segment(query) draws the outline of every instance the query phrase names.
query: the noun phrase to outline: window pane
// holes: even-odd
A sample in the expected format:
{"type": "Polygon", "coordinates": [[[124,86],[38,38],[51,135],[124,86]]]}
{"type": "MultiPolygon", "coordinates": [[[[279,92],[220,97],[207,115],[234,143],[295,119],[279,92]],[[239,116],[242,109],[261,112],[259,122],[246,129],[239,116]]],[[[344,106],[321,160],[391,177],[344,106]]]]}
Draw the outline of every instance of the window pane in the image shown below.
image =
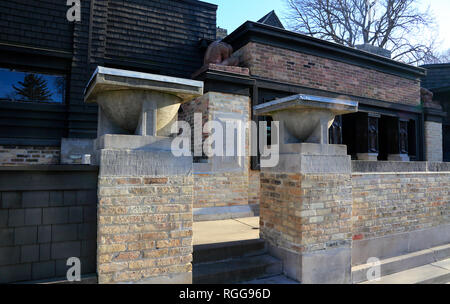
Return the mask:
{"type": "Polygon", "coordinates": [[[24,72],[10,69],[0,68],[0,100],[11,101],[36,102],[59,103],[64,103],[66,82],[65,77],[61,75],[54,75],[30,72],[24,72]]]}

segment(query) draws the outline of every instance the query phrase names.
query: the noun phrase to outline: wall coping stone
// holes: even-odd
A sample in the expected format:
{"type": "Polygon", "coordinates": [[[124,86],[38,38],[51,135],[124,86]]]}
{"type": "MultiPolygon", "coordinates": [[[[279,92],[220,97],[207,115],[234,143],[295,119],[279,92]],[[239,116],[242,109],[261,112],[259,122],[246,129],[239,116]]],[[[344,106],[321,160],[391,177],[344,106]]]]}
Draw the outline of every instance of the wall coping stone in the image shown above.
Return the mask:
{"type": "Polygon", "coordinates": [[[450,173],[450,163],[440,162],[406,162],[384,161],[352,161],[352,173],[387,173],[391,174],[400,173],[450,173]]]}

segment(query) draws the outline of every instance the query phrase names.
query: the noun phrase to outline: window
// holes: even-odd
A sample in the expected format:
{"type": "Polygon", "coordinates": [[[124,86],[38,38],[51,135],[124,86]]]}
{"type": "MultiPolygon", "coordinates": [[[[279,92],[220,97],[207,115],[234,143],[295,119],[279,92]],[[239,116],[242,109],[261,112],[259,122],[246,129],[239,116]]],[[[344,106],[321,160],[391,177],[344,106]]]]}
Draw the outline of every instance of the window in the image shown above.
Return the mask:
{"type": "Polygon", "coordinates": [[[34,102],[53,103],[64,103],[66,92],[66,77],[62,75],[58,75],[32,72],[33,71],[21,71],[12,69],[0,68],[0,101],[34,102]]]}

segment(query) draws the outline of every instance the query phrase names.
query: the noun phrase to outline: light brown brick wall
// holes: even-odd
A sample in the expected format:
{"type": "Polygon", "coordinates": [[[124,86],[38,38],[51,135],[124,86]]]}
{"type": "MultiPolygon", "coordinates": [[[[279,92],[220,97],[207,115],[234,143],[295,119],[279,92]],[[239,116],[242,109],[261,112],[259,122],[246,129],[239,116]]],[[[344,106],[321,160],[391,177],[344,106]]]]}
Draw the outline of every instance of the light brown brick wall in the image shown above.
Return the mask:
{"type": "MultiPolygon", "coordinates": [[[[211,172],[196,174],[194,176],[194,208],[218,207],[259,204],[259,171],[254,171],[250,170],[250,158],[246,156],[244,172],[211,172]]],[[[239,114],[243,116],[244,121],[249,121],[250,115],[250,101],[249,97],[237,95],[210,92],[188,103],[182,105],[182,111],[178,118],[187,122],[191,125],[193,136],[194,120],[194,113],[202,113],[202,125],[208,121],[213,120],[215,113],[230,113],[239,114]]],[[[246,151],[249,151],[249,132],[247,131],[246,151]]],[[[203,133],[203,141],[207,138],[209,134],[203,133]]]]}
{"type": "Polygon", "coordinates": [[[351,210],[352,206],[351,187],[351,178],[349,174],[323,174],[319,175],[309,174],[289,174],[269,173],[263,172],[261,176],[261,201],[260,205],[261,221],[261,236],[274,246],[296,252],[308,252],[350,245],[352,235],[351,210]]]}
{"type": "Polygon", "coordinates": [[[353,192],[353,239],[355,240],[375,238],[393,234],[429,228],[450,223],[450,173],[445,173],[383,173],[353,174],[352,178],[353,192]]]}
{"type": "Polygon", "coordinates": [[[24,165],[37,164],[41,165],[46,164],[60,164],[60,147],[31,146],[26,146],[2,145],[0,148],[0,165],[24,165]]]}
{"type": "Polygon", "coordinates": [[[192,250],[192,224],[193,220],[192,209],[193,177],[172,176],[170,177],[141,177],[137,178],[105,177],[99,177],[98,242],[98,269],[99,283],[114,283],[135,282],[158,276],[191,272],[192,250]]]}
{"type": "Polygon", "coordinates": [[[228,172],[226,173],[196,174],[194,176],[194,208],[221,207],[229,206],[246,205],[249,203],[249,197],[248,193],[249,191],[248,174],[232,172],[228,172]]]}
{"type": "Polygon", "coordinates": [[[241,65],[249,68],[252,76],[257,76],[267,79],[343,94],[376,99],[389,102],[411,105],[420,105],[420,79],[413,80],[329,59],[270,46],[252,42],[238,50],[234,56],[239,56],[241,65]]]}
{"type": "Polygon", "coordinates": [[[249,176],[248,197],[248,203],[250,204],[254,204],[258,205],[260,202],[260,171],[250,170],[249,172],[249,176]]]}

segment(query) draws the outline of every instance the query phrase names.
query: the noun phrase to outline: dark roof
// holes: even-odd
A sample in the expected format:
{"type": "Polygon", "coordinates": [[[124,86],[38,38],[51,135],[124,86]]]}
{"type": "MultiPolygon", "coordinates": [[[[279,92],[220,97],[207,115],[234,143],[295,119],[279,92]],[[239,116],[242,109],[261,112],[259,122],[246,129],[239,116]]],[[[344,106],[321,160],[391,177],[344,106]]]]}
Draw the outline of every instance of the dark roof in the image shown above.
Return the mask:
{"type": "Polygon", "coordinates": [[[232,45],[235,50],[239,49],[250,42],[255,42],[291,50],[297,52],[309,54],[331,59],[362,67],[375,69],[383,72],[401,76],[406,78],[415,79],[426,76],[426,70],[422,68],[399,62],[394,60],[346,46],[287,30],[250,21],[247,21],[232,33],[227,36],[224,41],[232,45]]]}
{"type": "Polygon", "coordinates": [[[422,78],[422,87],[423,87],[435,92],[440,91],[450,91],[450,63],[445,64],[433,64],[421,66],[427,70],[427,76],[422,78]]]}
{"type": "Polygon", "coordinates": [[[285,29],[283,25],[280,20],[276,14],[274,10],[272,10],[272,11],[256,22],[276,27],[283,29],[285,29]]]}

